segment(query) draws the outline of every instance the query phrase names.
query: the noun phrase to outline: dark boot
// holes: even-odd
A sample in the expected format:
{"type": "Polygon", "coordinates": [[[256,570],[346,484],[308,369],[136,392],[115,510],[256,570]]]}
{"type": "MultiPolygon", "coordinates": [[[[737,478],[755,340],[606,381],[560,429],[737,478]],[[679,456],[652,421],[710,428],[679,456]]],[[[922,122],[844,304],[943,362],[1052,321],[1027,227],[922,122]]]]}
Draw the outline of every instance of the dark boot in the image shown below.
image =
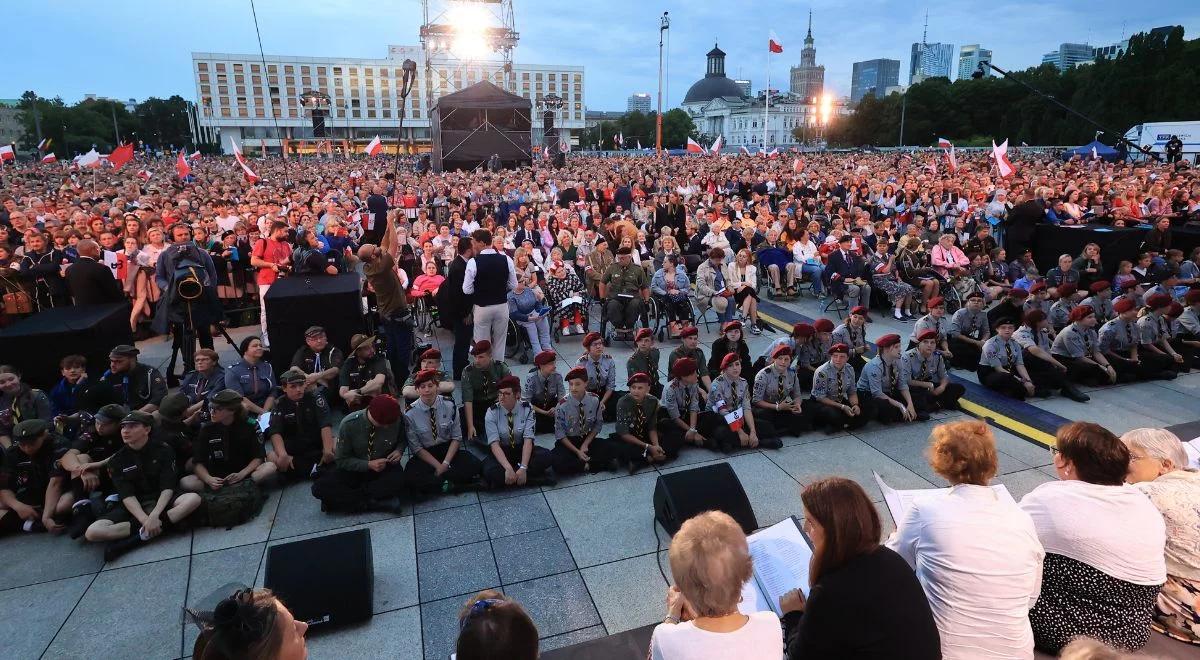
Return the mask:
{"type": "Polygon", "coordinates": [[[137,531],[133,531],[130,535],[123,539],[110,542],[104,549],[104,560],[106,563],[114,561],[135,548],[145,543],[140,537],[137,531]]]}
{"type": "Polygon", "coordinates": [[[1062,394],[1071,400],[1082,403],[1090,401],[1090,397],[1077,388],[1075,384],[1068,382],[1061,387],[1062,394]]]}
{"type": "Polygon", "coordinates": [[[90,524],[97,519],[94,507],[89,500],[84,500],[73,507],[70,521],[67,526],[67,530],[68,534],[71,539],[77,539],[82,536],[90,524]]]}

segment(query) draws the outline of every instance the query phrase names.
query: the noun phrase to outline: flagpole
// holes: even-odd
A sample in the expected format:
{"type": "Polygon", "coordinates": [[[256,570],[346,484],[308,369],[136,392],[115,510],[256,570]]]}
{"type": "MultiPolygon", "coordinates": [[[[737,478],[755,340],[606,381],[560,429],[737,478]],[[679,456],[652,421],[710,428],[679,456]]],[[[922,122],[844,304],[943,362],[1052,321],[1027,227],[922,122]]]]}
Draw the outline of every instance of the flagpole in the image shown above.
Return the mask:
{"type": "Polygon", "coordinates": [[[766,79],[767,81],[764,96],[765,103],[764,108],[763,145],[762,147],[765,155],[767,144],[767,125],[769,121],[770,85],[770,66],[771,50],[769,46],[768,51],[766,73],[766,79]]]}

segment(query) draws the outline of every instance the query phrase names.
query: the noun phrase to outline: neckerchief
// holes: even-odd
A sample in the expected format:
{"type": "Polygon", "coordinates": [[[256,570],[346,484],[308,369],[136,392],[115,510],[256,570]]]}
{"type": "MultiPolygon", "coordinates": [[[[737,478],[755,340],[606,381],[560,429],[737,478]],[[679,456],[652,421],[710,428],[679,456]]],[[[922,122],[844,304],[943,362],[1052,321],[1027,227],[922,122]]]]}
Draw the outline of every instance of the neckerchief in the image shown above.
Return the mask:
{"type": "Polygon", "coordinates": [[[509,435],[508,441],[510,449],[515,447],[515,441],[514,436],[515,432],[514,427],[514,414],[512,409],[507,412],[507,419],[509,435]]]}

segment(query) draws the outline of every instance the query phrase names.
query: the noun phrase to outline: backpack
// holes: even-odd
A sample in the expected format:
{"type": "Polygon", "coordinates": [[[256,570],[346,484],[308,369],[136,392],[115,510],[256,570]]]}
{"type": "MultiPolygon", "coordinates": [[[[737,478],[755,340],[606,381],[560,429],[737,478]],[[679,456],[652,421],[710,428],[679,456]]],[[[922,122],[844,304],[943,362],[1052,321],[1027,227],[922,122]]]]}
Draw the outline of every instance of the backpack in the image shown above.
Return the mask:
{"type": "Polygon", "coordinates": [[[203,518],[210,527],[232,528],[256,517],[265,503],[267,496],[252,479],[247,478],[237,484],[224,486],[220,490],[201,493],[203,518]]]}

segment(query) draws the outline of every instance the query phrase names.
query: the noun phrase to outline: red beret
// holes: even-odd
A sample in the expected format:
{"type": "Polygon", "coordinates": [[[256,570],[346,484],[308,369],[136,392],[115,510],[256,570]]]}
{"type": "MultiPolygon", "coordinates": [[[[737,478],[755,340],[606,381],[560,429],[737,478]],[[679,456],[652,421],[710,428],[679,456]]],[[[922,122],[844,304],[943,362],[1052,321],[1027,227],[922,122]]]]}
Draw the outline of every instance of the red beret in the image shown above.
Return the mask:
{"type": "Polygon", "coordinates": [[[678,337],[682,339],[683,338],[693,336],[698,336],[698,327],[694,325],[691,325],[684,328],[679,332],[678,337]]]}
{"type": "Polygon", "coordinates": [[[582,340],[582,344],[584,348],[589,348],[593,343],[602,339],[602,335],[598,332],[593,331],[586,334],[582,340]]]}
{"type": "Polygon", "coordinates": [[[1030,294],[1034,294],[1039,293],[1047,289],[1045,282],[1040,281],[1033,284],[1028,290],[1030,294]]]}
{"type": "Polygon", "coordinates": [[[649,375],[643,372],[639,372],[629,376],[627,383],[631,386],[639,383],[650,384],[651,381],[649,375]]]}
{"type": "Polygon", "coordinates": [[[1136,279],[1131,279],[1123,281],[1119,288],[1123,291],[1129,291],[1141,285],[1136,279]]]}
{"type": "Polygon", "coordinates": [[[437,370],[431,369],[426,369],[418,372],[414,377],[414,386],[419,386],[427,382],[439,382],[439,375],[437,370]]]}
{"type": "MultiPolygon", "coordinates": [[[[974,289],[965,297],[969,300],[975,298],[984,299],[985,297],[984,293],[978,289],[974,289]]],[[[1034,288],[1041,286],[1043,290],[1045,288],[1044,284],[1039,283],[1034,285],[1034,288]]]]}
{"type": "Polygon", "coordinates": [[[832,332],[835,327],[833,322],[830,319],[823,318],[815,320],[813,327],[816,332],[832,332]]]}
{"type": "Polygon", "coordinates": [[[396,398],[389,395],[377,395],[372,398],[368,406],[368,412],[369,416],[377,425],[386,426],[396,423],[400,416],[400,406],[396,398]]]}
{"type": "Polygon", "coordinates": [[[891,333],[893,334],[887,334],[882,336],[877,339],[876,343],[879,348],[887,348],[899,344],[901,340],[900,336],[897,334],[891,333]]]}
{"type": "Polygon", "coordinates": [[[1107,280],[1099,280],[1101,281],[1093,282],[1089,287],[1089,292],[1095,294],[1107,289],[1111,289],[1111,283],[1107,280]]]}
{"type": "Polygon", "coordinates": [[[848,354],[849,352],[849,348],[847,344],[843,343],[835,343],[827,350],[830,355],[837,353],[848,354]]]}
{"type": "Polygon", "coordinates": [[[521,390],[521,383],[519,378],[511,374],[500,379],[497,385],[497,390],[510,389],[519,394],[521,390]]]}
{"type": "Polygon", "coordinates": [[[735,320],[725,323],[722,327],[722,334],[726,333],[733,330],[737,330],[741,331],[743,328],[742,322],[735,320]]]}
{"type": "Polygon", "coordinates": [[[1035,309],[1027,312],[1024,316],[1023,324],[1032,328],[1038,324],[1046,320],[1047,317],[1044,311],[1040,309],[1035,309]]]}
{"type": "Polygon", "coordinates": [[[851,311],[851,315],[859,315],[869,319],[869,311],[867,307],[862,305],[854,307],[851,311]]]}
{"type": "Polygon", "coordinates": [[[488,340],[480,340],[474,344],[470,352],[473,355],[480,355],[491,352],[492,348],[492,343],[488,340]]]}
{"type": "Polygon", "coordinates": [[[557,357],[555,352],[549,350],[545,350],[540,352],[534,357],[533,362],[536,366],[541,366],[553,363],[557,357]]]}
{"type": "Polygon", "coordinates": [[[1060,298],[1074,294],[1079,289],[1075,283],[1063,283],[1057,287],[1057,293],[1060,298]]]}
{"type": "Polygon", "coordinates": [[[1011,289],[1008,295],[1016,299],[1023,299],[1028,297],[1029,291],[1024,289],[1013,287],[1015,288],[1011,289]]]}
{"type": "Polygon", "coordinates": [[[774,359],[778,357],[786,355],[790,357],[793,353],[792,348],[785,344],[779,344],[771,353],[771,358],[774,359]]]}
{"type": "Polygon", "coordinates": [[[1200,303],[1200,289],[1191,289],[1184,295],[1184,300],[1188,305],[1192,305],[1200,303]]]}
{"type": "Polygon", "coordinates": [[[436,360],[440,361],[442,357],[440,350],[436,348],[429,348],[421,354],[420,359],[421,361],[428,360],[436,360]]]}
{"type": "Polygon", "coordinates": [[[740,362],[740,355],[736,352],[730,352],[725,355],[721,361],[720,368],[723,370],[727,368],[732,364],[736,362],[740,362]]]}
{"type": "Polygon", "coordinates": [[[1076,307],[1070,312],[1069,319],[1073,322],[1081,320],[1090,315],[1095,313],[1093,308],[1089,305],[1081,305],[1076,307]]]}
{"type": "Polygon", "coordinates": [[[565,381],[578,380],[588,381],[588,377],[587,370],[583,367],[574,367],[568,371],[565,377],[565,381]]]}
{"type": "Polygon", "coordinates": [[[1176,301],[1173,301],[1168,307],[1165,315],[1170,318],[1178,318],[1183,312],[1183,305],[1176,301]]]}
{"type": "Polygon", "coordinates": [[[944,297],[940,296],[934,296],[927,301],[927,307],[931,309],[937,307],[944,306],[944,297]]]}
{"type": "Polygon", "coordinates": [[[639,342],[644,339],[653,338],[653,331],[648,328],[641,328],[637,330],[634,338],[635,342],[639,342]]]}
{"type": "Polygon", "coordinates": [[[1135,308],[1135,303],[1133,299],[1128,297],[1121,297],[1114,302],[1112,306],[1114,311],[1119,314],[1131,311],[1135,308]]]}
{"type": "Polygon", "coordinates": [[[672,376],[679,378],[685,377],[698,371],[698,365],[695,359],[688,357],[677,359],[672,367],[672,376]]]}
{"type": "Polygon", "coordinates": [[[1159,293],[1151,296],[1145,301],[1147,306],[1151,309],[1154,310],[1169,306],[1172,302],[1172,299],[1170,295],[1163,293],[1159,293]]]}
{"type": "Polygon", "coordinates": [[[802,322],[794,324],[792,331],[792,336],[797,338],[806,337],[811,337],[815,332],[814,326],[807,323],[802,322]]]}
{"type": "Polygon", "coordinates": [[[937,340],[939,336],[938,332],[934,330],[930,329],[922,332],[917,338],[918,341],[937,340]]]}

